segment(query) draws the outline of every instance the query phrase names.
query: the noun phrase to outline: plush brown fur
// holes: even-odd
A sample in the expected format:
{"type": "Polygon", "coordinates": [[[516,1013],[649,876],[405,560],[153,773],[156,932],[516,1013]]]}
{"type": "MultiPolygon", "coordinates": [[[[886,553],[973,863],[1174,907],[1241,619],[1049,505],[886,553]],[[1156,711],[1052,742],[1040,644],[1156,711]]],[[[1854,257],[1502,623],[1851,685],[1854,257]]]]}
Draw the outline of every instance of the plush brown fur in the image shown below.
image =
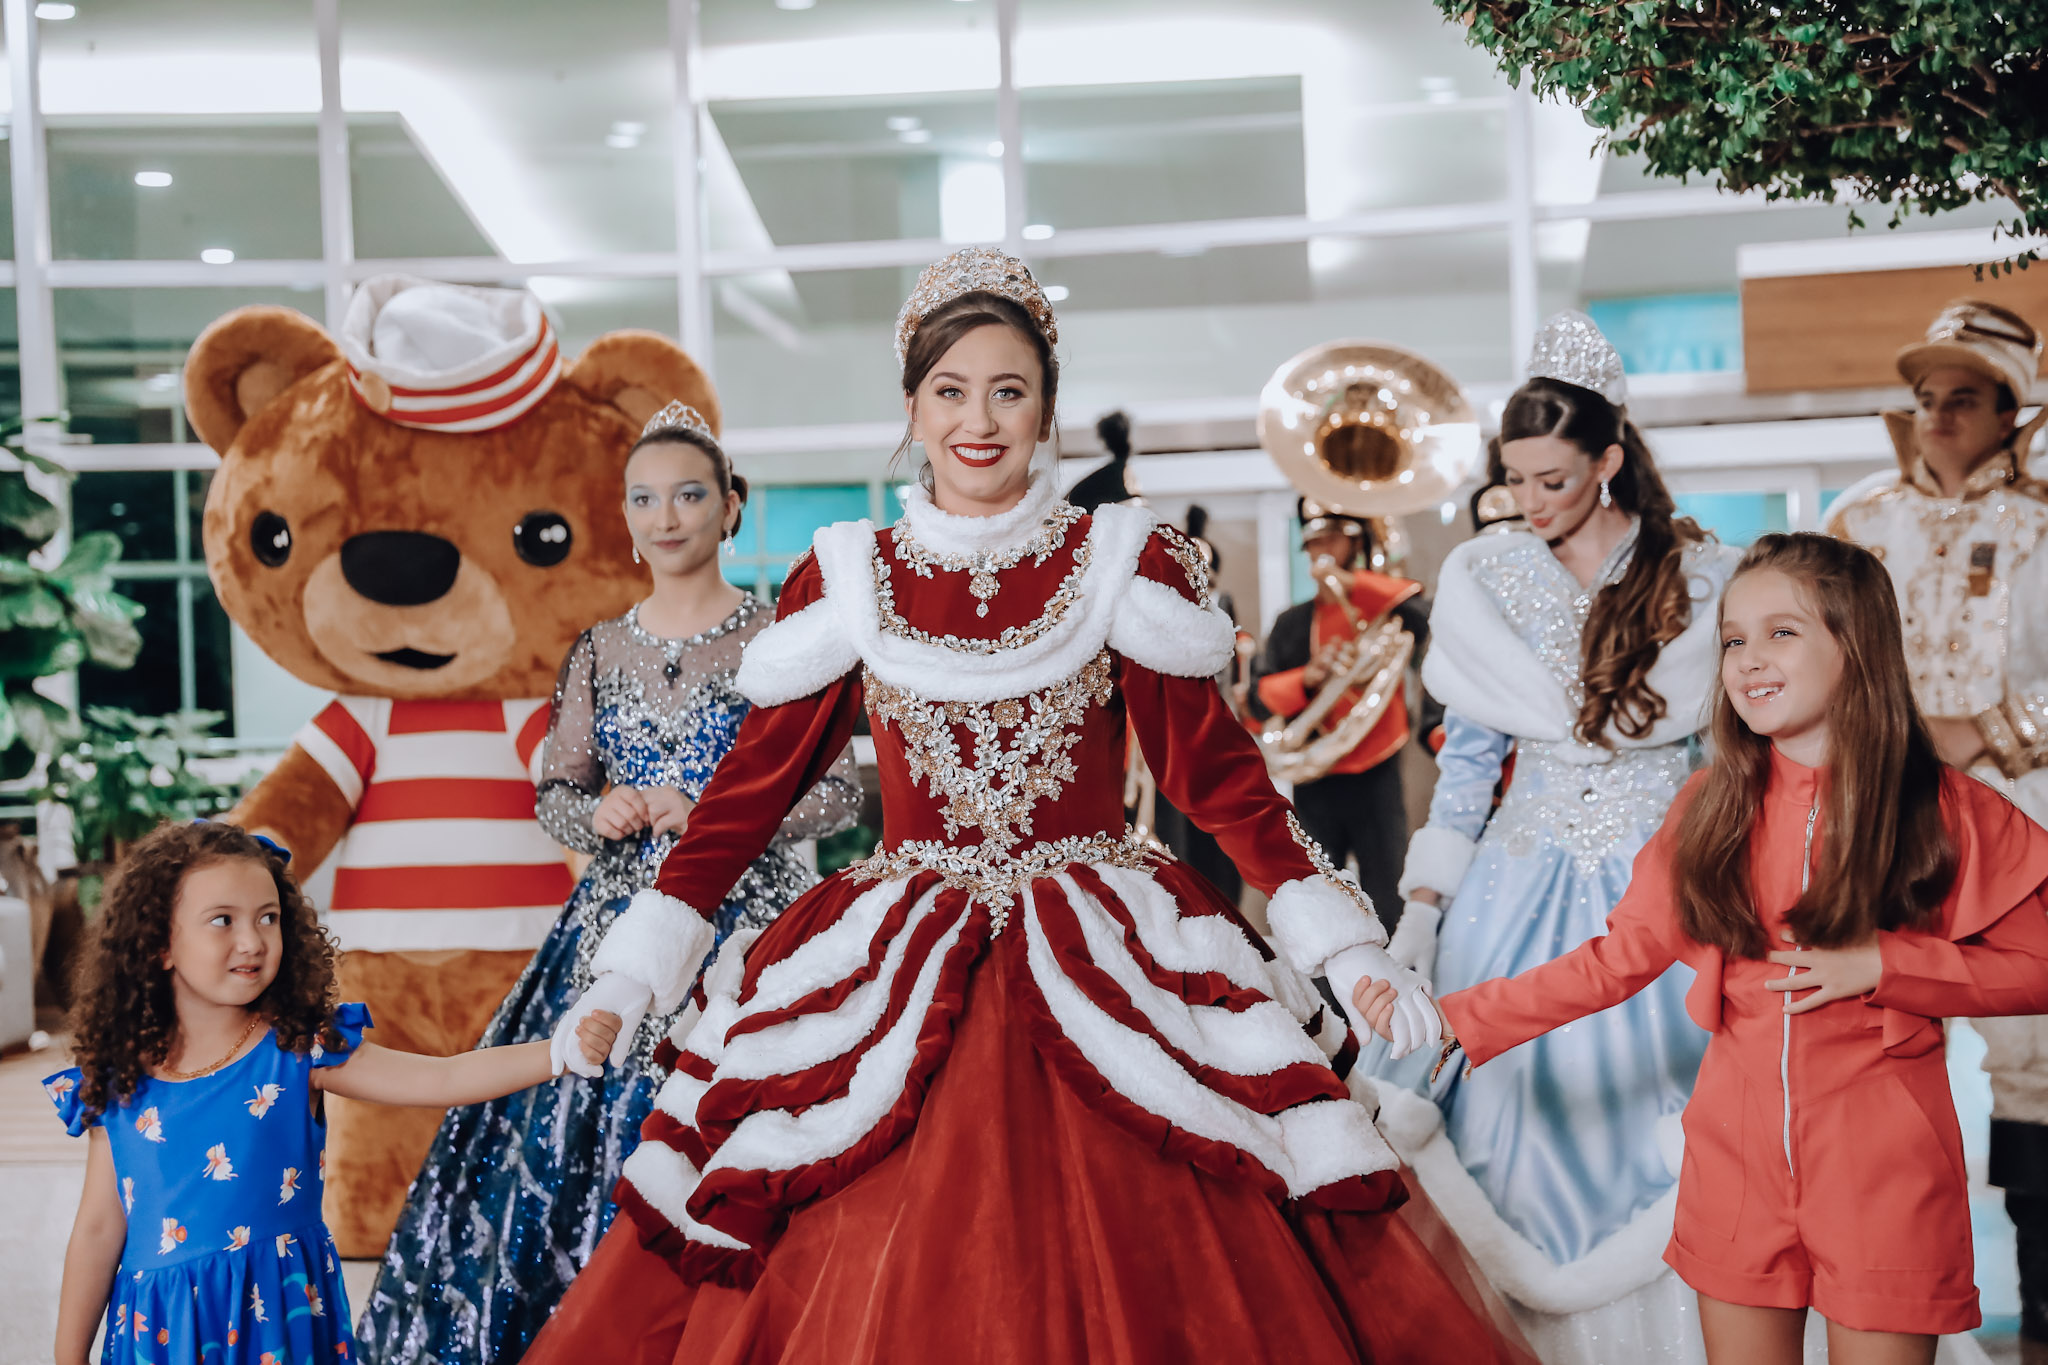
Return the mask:
{"type": "MultiPolygon", "coordinates": [[[[375,1026],[368,1039],[388,1048],[436,1056],[454,1055],[472,1048],[527,964],[529,953],[498,951],[351,953],[342,954],[338,978],[341,999],[369,1001],[375,1026]],[[405,1006],[378,1008],[378,1002],[406,1002],[405,1006]]],[[[382,1257],[415,1177],[445,1116],[445,1110],[383,1106],[330,1094],[324,1097],[328,1154],[322,1215],[344,1259],[374,1259],[382,1257]]]]}
{"type": "MultiPolygon", "coordinates": [[[[474,434],[421,432],[385,420],[355,397],[339,347],[315,322],[290,309],[253,306],[222,317],[194,343],[184,374],[191,425],[223,458],[208,492],[203,534],[209,572],[222,606],[270,657],[305,682],[352,696],[486,700],[547,697],[573,639],[589,625],[622,612],[646,590],[646,572],[633,563],[622,512],[624,461],[645,420],[671,399],[691,403],[717,428],[719,408],[706,376],[672,341],[651,332],[619,331],[596,339],[541,402],[506,428],[474,434]],[[393,531],[437,536],[460,552],[446,591],[428,603],[390,605],[359,593],[342,570],[341,546],[353,536],[393,531]],[[555,565],[530,564],[515,550],[514,529],[534,512],[554,512],[569,526],[568,554],[555,565]],[[258,559],[251,534],[265,512],[284,520],[291,551],[275,566],[258,559]],[[403,649],[450,657],[438,668],[414,668],[376,656],[403,649]]],[[[341,964],[344,998],[369,1003],[380,1044],[446,1054],[472,1047],[528,955],[467,951],[459,954],[345,953],[341,964]]],[[[328,1219],[344,1257],[379,1257],[441,1116],[437,1111],[398,1112],[337,1101],[329,1141],[328,1219]]],[[[227,818],[291,847],[301,876],[318,866],[342,840],[354,816],[350,804],[313,757],[295,746],[227,818]]]]}

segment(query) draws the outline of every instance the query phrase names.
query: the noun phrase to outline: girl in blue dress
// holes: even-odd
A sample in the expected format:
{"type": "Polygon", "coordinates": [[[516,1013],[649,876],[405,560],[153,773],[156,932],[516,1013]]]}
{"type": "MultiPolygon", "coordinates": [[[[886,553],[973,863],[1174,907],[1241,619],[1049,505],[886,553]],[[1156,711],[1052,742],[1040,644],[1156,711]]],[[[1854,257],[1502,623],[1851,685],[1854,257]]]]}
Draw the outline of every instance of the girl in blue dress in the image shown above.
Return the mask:
{"type": "MultiPolygon", "coordinates": [[[[322,1091],[392,1105],[467,1105],[542,1083],[554,1071],[547,1042],[439,1058],[392,1051],[361,1041],[372,1022],[362,1004],[333,1004],[335,950],[285,869],[288,853],[231,825],[203,821],[162,827],[136,844],[110,881],[83,959],[74,1020],[76,1066],[46,1078],[45,1088],[73,1136],[90,1134],[86,1179],[65,1262],[54,1357],[58,1365],[86,1365],[96,1328],[104,1318],[103,1365],[302,1365],[354,1359],[346,1293],[321,1211],[324,1132],[318,1101],[322,1091]]],[[[578,1035],[587,1059],[601,1062],[617,1036],[616,1016],[578,1035]]]]}
{"type": "MultiPolygon", "coordinates": [[[[740,527],[747,488],[697,412],[675,403],[649,421],[624,470],[623,509],[637,555],[650,569],[653,591],[643,603],[582,633],[562,666],[543,754],[537,816],[551,837],[591,859],[557,922],[482,1036],[485,1046],[547,1039],[570,1002],[591,985],[590,961],[604,933],[634,894],[650,885],[751,707],[732,684],[744,647],[769,624],[773,611],[723,580],[718,553],[740,527]]],[[[612,1193],[666,1073],[654,1056],[672,1021],[650,1017],[600,1080],[575,1078],[449,1114],[418,1173],[357,1327],[361,1352],[374,1365],[510,1365],[519,1360],[611,1223],[612,1193]]],[[[763,928],[818,878],[795,845],[852,825],[861,793],[850,748],[794,809],[715,915],[718,936],[763,928]]]]}

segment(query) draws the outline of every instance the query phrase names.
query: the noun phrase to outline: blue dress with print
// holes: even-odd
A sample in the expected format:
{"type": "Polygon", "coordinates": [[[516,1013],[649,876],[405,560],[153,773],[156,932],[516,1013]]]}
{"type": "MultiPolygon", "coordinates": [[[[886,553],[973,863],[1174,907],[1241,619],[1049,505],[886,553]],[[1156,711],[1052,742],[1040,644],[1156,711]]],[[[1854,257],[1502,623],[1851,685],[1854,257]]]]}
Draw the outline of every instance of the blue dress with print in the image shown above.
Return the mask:
{"type": "MultiPolygon", "coordinates": [[[[357,1328],[364,1359],[381,1365],[509,1364],[518,1360],[594,1249],[616,1210],[610,1197],[664,1075],[650,1061],[671,1020],[649,1018],[625,1063],[595,1081],[570,1074],[499,1100],[450,1111],[413,1186],[357,1328]]],[[[635,892],[651,885],[676,836],[672,832],[609,840],[596,835],[591,820],[605,787],[670,787],[696,800],[733,743],[750,705],[731,684],[744,645],[773,615],[751,596],[720,626],[686,639],[664,639],[644,631],[633,612],[586,630],[565,661],[544,751],[538,815],[549,835],[592,858],[560,917],[488,1026],[481,1047],[547,1039],[568,1007],[591,982],[590,963],[603,934],[635,892]]],[[[817,879],[792,845],[853,824],[860,791],[849,754],[798,806],[775,842],[712,915],[720,942],[738,928],[762,928],[817,879]]]]}
{"type": "Polygon", "coordinates": [[[58,1072],[43,1083],[72,1136],[105,1127],[128,1230],[107,1311],[102,1365],[302,1365],[349,1360],[355,1355],[346,1296],[335,1252],[321,1216],[324,1128],[313,1115],[311,1071],[348,1060],[371,1021],[362,1004],[341,1004],[335,1015],[344,1046],[302,1054],[282,1050],[267,1036],[236,1061],[207,1076],[179,1083],[143,1076],[130,1097],[99,1114],[80,1105],[78,1068],[58,1072]]]}

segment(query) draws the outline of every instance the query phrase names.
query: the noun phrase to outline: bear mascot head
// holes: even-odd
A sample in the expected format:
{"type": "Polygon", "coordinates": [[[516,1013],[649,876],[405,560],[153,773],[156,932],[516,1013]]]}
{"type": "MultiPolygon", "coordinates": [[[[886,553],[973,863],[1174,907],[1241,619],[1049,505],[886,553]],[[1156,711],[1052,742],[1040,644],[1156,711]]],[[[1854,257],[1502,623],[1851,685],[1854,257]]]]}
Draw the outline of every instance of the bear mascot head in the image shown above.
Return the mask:
{"type": "MultiPolygon", "coordinates": [[[[228,818],[293,848],[301,876],[334,856],[327,924],[342,947],[342,999],[367,1002],[384,1043],[444,1055],[470,1048],[554,921],[572,884],[562,853],[535,821],[534,782],[557,670],[582,629],[623,612],[647,589],[623,522],[623,464],[646,419],[678,398],[718,422],[716,400],[704,372],[670,339],[645,331],[611,332],[565,363],[551,322],[533,294],[384,276],[357,289],[338,339],[303,314],[280,307],[241,308],[217,321],[193,345],[184,374],[191,425],[221,457],[205,506],[203,542],[214,589],[229,616],[276,662],[300,679],[338,694],[228,818]]],[[[329,1101],[328,1220],[344,1257],[379,1257],[440,1116],[329,1101]]]]}

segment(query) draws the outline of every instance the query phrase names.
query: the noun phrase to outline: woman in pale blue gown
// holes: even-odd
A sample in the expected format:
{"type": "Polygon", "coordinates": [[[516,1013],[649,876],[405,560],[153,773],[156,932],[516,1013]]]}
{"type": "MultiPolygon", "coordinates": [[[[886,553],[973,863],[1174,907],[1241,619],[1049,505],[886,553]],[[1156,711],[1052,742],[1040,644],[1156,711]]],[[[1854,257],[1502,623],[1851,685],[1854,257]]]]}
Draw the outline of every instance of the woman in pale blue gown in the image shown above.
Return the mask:
{"type": "MultiPolygon", "coordinates": [[[[1392,951],[1431,978],[1439,994],[1545,963],[1598,934],[1629,881],[1632,862],[1691,770],[1718,655],[1717,600],[1737,557],[1675,511],[1640,435],[1626,419],[1620,360],[1583,315],[1564,314],[1544,328],[1528,381],[1506,405],[1491,474],[1513,493],[1524,519],[1456,547],[1442,570],[1423,682],[1447,708],[1439,777],[1426,826],[1415,834],[1400,887],[1408,901],[1392,951]]],[[[1698,1359],[1691,1296],[1661,1262],[1675,1195],[1677,1126],[1708,1038],[1681,1009],[1691,972],[1680,966],[1627,1003],[1560,1030],[1470,1073],[1446,1067],[1432,1082],[1429,1057],[1389,1064],[1384,1046],[1369,1047],[1360,1064],[1379,1080],[1384,1126],[1549,1364],[1698,1359]]]]}

